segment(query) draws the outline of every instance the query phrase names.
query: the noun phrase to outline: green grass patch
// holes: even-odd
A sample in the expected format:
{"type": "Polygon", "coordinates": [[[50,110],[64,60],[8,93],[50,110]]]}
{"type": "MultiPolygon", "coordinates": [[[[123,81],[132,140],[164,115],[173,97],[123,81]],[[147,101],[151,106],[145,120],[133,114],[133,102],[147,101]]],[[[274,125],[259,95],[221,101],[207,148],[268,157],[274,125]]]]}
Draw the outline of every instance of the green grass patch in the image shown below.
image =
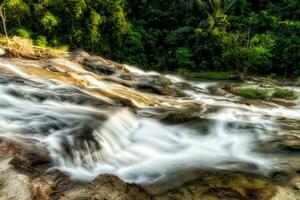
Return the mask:
{"type": "Polygon", "coordinates": [[[234,94],[238,96],[245,97],[243,98],[256,99],[265,99],[269,98],[269,90],[267,89],[250,88],[249,88],[244,88],[240,89],[234,90],[234,94]]]}
{"type": "Polygon", "coordinates": [[[289,89],[281,88],[275,88],[273,93],[272,96],[272,97],[276,98],[280,98],[285,99],[294,100],[298,98],[298,95],[293,91],[289,89]]]}
{"type": "Polygon", "coordinates": [[[242,88],[233,90],[233,92],[235,95],[250,99],[261,99],[278,98],[283,99],[294,100],[298,98],[298,95],[293,91],[289,89],[283,88],[262,88],[249,87],[245,88],[242,88]]]}

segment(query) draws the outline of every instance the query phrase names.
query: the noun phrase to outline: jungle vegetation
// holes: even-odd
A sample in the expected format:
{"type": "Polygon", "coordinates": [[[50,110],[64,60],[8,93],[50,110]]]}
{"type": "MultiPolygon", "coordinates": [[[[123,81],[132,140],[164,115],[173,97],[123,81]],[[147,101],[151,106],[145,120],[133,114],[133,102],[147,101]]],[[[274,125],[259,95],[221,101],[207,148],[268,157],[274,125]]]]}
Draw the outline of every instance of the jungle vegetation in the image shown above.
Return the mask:
{"type": "Polygon", "coordinates": [[[18,36],[32,39],[35,45],[52,47],[67,46],[71,49],[80,48],[122,62],[136,65],[149,69],[171,71],[225,71],[263,75],[275,74],[276,76],[293,77],[300,76],[300,3],[296,0],[145,0],[0,0],[1,33],[5,36],[18,36]]]}

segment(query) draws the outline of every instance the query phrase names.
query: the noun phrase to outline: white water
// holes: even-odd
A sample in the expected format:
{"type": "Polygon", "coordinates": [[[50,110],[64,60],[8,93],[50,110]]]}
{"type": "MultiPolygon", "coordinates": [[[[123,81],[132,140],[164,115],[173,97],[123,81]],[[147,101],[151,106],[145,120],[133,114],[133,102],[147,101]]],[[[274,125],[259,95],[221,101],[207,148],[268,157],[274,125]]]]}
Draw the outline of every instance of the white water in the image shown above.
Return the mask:
{"type": "MultiPolygon", "coordinates": [[[[215,121],[210,127],[208,135],[198,131],[189,129],[180,125],[174,126],[168,126],[150,119],[138,119],[126,109],[112,110],[99,109],[86,105],[79,105],[72,101],[68,102],[60,97],[73,88],[67,85],[58,86],[46,82],[38,87],[28,86],[22,86],[13,84],[0,86],[0,127],[2,134],[13,133],[37,138],[45,144],[57,167],[71,174],[73,178],[84,180],[90,180],[103,173],[111,173],[117,175],[126,181],[144,185],[167,180],[168,175],[177,171],[196,168],[235,169],[241,169],[242,164],[252,164],[257,166],[257,171],[264,173],[271,169],[272,165],[271,161],[252,152],[258,132],[245,131],[231,132],[226,126],[226,122],[240,121],[239,116],[244,114],[231,109],[225,109],[211,116],[215,121]],[[45,100],[39,100],[37,96],[47,93],[45,100]]],[[[258,116],[246,118],[253,123],[263,124],[262,119],[258,116]]]]}
{"type": "MultiPolygon", "coordinates": [[[[90,167],[85,168],[74,165],[59,165],[62,169],[72,174],[74,178],[91,180],[99,174],[110,173],[117,175],[127,182],[131,182],[146,185],[164,181],[169,179],[168,175],[181,171],[195,168],[204,169],[240,169],[245,164],[252,164],[256,165],[261,173],[265,173],[272,168],[272,161],[251,152],[252,146],[256,138],[251,136],[252,132],[236,133],[228,133],[224,119],[235,120],[236,118],[230,110],[224,110],[217,114],[216,118],[221,121],[217,123],[209,130],[210,134],[206,135],[178,126],[173,127],[164,125],[156,121],[145,119],[137,119],[133,115],[126,111],[121,111],[118,117],[111,118],[108,123],[110,128],[106,138],[108,143],[120,144],[120,149],[104,161],[95,163],[90,167]],[[123,135],[128,140],[121,140],[111,137],[111,133],[117,131],[113,129],[117,129],[118,133],[123,135]],[[120,131],[119,126],[125,122],[135,127],[129,133],[127,128],[120,131]]],[[[246,171],[252,169],[243,168],[246,171]]]]}
{"type": "MultiPolygon", "coordinates": [[[[83,180],[91,180],[100,174],[109,173],[114,174],[129,182],[147,185],[172,180],[172,177],[176,172],[195,169],[219,169],[249,171],[253,171],[265,174],[277,167],[276,160],[256,152],[258,142],[268,139],[278,128],[274,120],[276,116],[300,119],[299,109],[291,109],[280,107],[269,109],[264,109],[237,103],[227,97],[220,97],[193,91],[185,91],[194,102],[223,107],[219,111],[206,116],[211,122],[207,131],[196,130],[184,125],[166,125],[156,120],[138,118],[129,110],[113,106],[112,102],[103,97],[88,96],[89,92],[71,85],[55,82],[35,80],[39,82],[28,81],[20,84],[13,81],[6,83],[0,84],[0,127],[1,135],[14,137],[19,135],[40,140],[47,147],[56,167],[70,174],[73,178],[83,180]],[[242,128],[245,123],[250,124],[251,128],[242,128]],[[230,127],[232,123],[237,126],[230,127]]],[[[81,75],[88,83],[88,88],[96,87],[109,91],[110,87],[119,85],[102,82],[90,75],[81,75]]],[[[13,65],[5,63],[0,64],[15,74],[24,78],[29,78],[27,74],[13,65]]],[[[66,62],[70,69],[81,72],[80,66],[66,62]]],[[[167,76],[174,82],[181,82],[185,80],[174,76],[167,76]]],[[[211,83],[193,85],[207,90],[211,83]]],[[[148,74],[131,66],[130,71],[141,74],[148,74]]]]}

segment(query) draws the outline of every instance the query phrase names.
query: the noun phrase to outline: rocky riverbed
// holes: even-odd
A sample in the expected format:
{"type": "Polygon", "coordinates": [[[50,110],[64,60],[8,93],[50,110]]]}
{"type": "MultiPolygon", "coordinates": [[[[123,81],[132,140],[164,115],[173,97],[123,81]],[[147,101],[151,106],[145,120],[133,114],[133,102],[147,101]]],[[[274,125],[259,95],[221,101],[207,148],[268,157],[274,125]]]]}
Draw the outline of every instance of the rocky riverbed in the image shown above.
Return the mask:
{"type": "MultiPolygon", "coordinates": [[[[22,58],[1,57],[0,65],[0,199],[28,200],[33,199],[98,199],[109,200],[122,199],[127,200],[144,199],[179,200],[190,199],[267,200],[291,200],[300,199],[300,106],[299,99],[287,100],[281,98],[249,99],[237,96],[232,92],[234,88],[249,87],[266,87],[257,81],[221,82],[197,80],[188,81],[176,76],[144,71],[134,67],[117,63],[82,51],[75,51],[56,58],[31,60],[22,58]]],[[[299,95],[300,89],[295,85],[284,85],[299,95]]]]}

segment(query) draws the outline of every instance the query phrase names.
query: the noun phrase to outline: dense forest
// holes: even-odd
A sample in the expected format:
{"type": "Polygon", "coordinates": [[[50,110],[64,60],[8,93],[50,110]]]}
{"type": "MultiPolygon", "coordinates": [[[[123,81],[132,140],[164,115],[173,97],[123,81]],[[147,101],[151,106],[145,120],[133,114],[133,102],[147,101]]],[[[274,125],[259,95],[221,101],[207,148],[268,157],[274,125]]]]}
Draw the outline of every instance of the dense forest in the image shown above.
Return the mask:
{"type": "Polygon", "coordinates": [[[300,3],[296,0],[159,0],[50,0],[2,0],[0,9],[1,25],[2,34],[11,36],[16,35],[27,38],[31,38],[36,45],[54,47],[67,46],[71,49],[80,48],[96,53],[121,62],[133,64],[150,69],[171,71],[187,69],[193,71],[230,71],[263,75],[276,74],[282,76],[291,77],[300,75],[300,3]]]}

